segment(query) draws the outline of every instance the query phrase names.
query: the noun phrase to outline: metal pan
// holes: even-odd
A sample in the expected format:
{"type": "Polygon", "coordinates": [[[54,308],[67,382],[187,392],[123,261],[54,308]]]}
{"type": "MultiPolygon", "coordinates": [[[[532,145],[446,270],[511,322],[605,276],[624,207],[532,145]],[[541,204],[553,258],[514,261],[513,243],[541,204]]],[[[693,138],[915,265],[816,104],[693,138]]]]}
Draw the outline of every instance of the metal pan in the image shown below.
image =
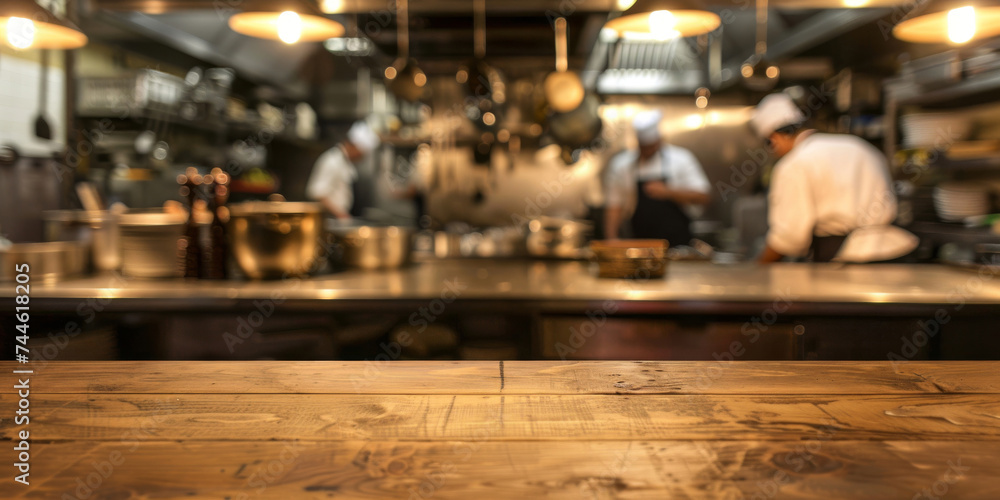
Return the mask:
{"type": "Polygon", "coordinates": [[[19,274],[16,267],[26,263],[29,267],[30,283],[53,283],[65,278],[84,274],[88,268],[88,251],[86,243],[74,241],[63,241],[61,242],[26,243],[16,243],[0,251],[0,282],[14,282],[19,274]]]}

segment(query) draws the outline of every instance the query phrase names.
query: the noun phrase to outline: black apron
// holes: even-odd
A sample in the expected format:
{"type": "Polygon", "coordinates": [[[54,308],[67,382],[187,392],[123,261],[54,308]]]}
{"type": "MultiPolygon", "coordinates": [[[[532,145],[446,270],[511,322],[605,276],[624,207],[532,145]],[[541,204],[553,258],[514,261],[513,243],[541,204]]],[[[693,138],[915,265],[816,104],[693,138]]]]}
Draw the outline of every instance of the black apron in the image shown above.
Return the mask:
{"type": "Polygon", "coordinates": [[[361,199],[365,194],[360,185],[362,181],[359,169],[357,167],[353,162],[351,162],[355,169],[356,177],[351,184],[352,198],[352,204],[349,210],[349,214],[354,218],[359,218],[363,215],[367,200],[363,200],[361,199]]]}
{"type": "MultiPolygon", "coordinates": [[[[633,237],[643,239],[666,239],[671,246],[688,245],[693,237],[690,228],[690,219],[681,206],[672,200],[664,200],[651,198],[645,194],[643,187],[645,181],[637,180],[637,203],[631,219],[631,226],[633,237]]],[[[669,177],[667,173],[667,156],[661,149],[661,167],[663,175],[662,182],[669,183],[669,177]]]]}
{"type": "Polygon", "coordinates": [[[836,236],[819,236],[813,235],[811,245],[811,260],[814,262],[831,262],[837,254],[850,233],[848,235],[836,236]]]}
{"type": "MultiPolygon", "coordinates": [[[[851,233],[850,232],[846,235],[840,236],[813,236],[811,246],[811,260],[814,262],[831,262],[843,246],[843,244],[851,233]]],[[[868,262],[869,264],[878,263],[915,263],[919,262],[918,256],[919,246],[907,254],[901,256],[885,260],[868,262]]]]}

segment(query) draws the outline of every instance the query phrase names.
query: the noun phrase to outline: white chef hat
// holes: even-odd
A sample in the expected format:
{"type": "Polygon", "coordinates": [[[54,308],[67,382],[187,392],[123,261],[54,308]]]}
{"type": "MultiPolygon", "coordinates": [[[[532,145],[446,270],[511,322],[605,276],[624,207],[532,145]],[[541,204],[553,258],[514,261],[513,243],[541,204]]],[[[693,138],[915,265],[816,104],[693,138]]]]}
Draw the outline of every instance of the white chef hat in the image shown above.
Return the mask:
{"type": "Polygon", "coordinates": [[[380,144],[380,140],[378,136],[364,120],[354,123],[348,132],[348,140],[364,154],[370,153],[380,144]]]}
{"type": "Polygon", "coordinates": [[[655,143],[661,139],[659,125],[663,116],[660,111],[653,110],[638,113],[633,120],[633,127],[635,131],[639,145],[647,145],[655,143]]]}
{"type": "Polygon", "coordinates": [[[791,97],[784,93],[775,93],[764,97],[754,111],[750,121],[752,126],[759,137],[766,138],[778,129],[790,125],[799,124],[805,121],[805,116],[794,102],[791,97]]]}

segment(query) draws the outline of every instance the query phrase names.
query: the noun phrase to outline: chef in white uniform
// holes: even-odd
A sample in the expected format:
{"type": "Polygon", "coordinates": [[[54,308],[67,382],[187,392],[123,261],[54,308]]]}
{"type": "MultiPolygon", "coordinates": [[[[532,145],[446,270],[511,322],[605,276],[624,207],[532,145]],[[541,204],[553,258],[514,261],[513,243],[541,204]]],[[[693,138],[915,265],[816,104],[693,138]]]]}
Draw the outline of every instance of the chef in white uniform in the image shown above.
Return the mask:
{"type": "Polygon", "coordinates": [[[632,121],[639,147],[637,151],[628,151],[615,156],[610,161],[606,176],[605,238],[612,239],[619,237],[619,229],[625,221],[630,224],[632,237],[641,238],[666,239],[673,246],[689,244],[691,238],[690,221],[709,200],[710,184],[698,160],[689,150],[666,143],[661,136],[660,125],[662,114],[656,110],[638,113],[632,121]]]}
{"type": "Polygon", "coordinates": [[[804,257],[811,254],[813,261],[871,262],[888,261],[911,254],[919,242],[914,235],[892,224],[897,214],[897,206],[886,161],[881,152],[862,139],[849,135],[820,133],[805,127],[805,116],[787,94],[777,93],[765,97],[758,105],[751,119],[754,130],[779,159],[773,171],[769,195],[769,228],[766,239],[766,247],[759,258],[762,263],[774,262],[785,257],[804,257]]]}
{"type": "Polygon", "coordinates": [[[329,212],[339,219],[349,219],[353,215],[358,215],[358,209],[354,206],[357,195],[356,183],[358,176],[356,164],[376,149],[380,143],[379,137],[365,121],[357,121],[350,129],[346,140],[325,152],[317,159],[306,188],[306,195],[310,198],[320,201],[329,212]]]}

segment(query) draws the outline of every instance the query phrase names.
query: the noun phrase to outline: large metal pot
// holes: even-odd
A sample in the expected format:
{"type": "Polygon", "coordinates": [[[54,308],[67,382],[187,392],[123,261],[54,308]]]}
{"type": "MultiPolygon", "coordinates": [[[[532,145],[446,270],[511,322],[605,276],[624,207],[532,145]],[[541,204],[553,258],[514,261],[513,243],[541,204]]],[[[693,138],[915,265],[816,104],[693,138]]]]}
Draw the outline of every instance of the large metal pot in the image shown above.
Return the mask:
{"type": "Polygon", "coordinates": [[[231,249],[235,262],[246,276],[255,279],[271,279],[306,276],[317,268],[323,236],[323,218],[321,205],[317,203],[297,202],[271,202],[255,201],[234,204],[229,207],[230,219],[228,223],[231,249]]]}
{"type": "Polygon", "coordinates": [[[529,221],[526,226],[526,232],[525,243],[528,254],[537,257],[576,259],[587,257],[587,242],[592,232],[592,226],[587,222],[543,216],[529,221]]]}
{"type": "Polygon", "coordinates": [[[97,271],[114,271],[119,269],[121,265],[121,255],[120,232],[117,220],[109,211],[63,210],[42,211],[43,227],[43,236],[45,241],[82,241],[89,247],[93,269],[97,271]]]}
{"type": "Polygon", "coordinates": [[[400,226],[348,225],[332,223],[329,229],[341,251],[338,255],[332,255],[333,264],[362,269],[387,269],[398,268],[410,263],[413,240],[415,232],[412,228],[400,226]]]}
{"type": "Polygon", "coordinates": [[[6,282],[15,281],[19,273],[16,266],[27,264],[30,283],[52,283],[63,278],[82,274],[86,271],[88,259],[87,245],[82,242],[74,241],[61,241],[59,242],[27,243],[15,243],[0,250],[0,282],[6,282]]]}

